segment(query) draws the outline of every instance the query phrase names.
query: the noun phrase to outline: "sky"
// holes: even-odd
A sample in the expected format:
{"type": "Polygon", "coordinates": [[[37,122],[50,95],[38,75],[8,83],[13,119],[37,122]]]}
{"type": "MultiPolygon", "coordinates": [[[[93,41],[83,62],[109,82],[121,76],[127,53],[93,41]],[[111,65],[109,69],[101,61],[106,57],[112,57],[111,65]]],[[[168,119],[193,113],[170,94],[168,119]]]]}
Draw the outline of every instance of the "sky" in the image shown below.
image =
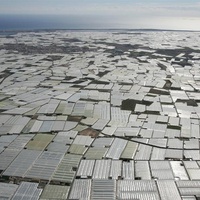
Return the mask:
{"type": "Polygon", "coordinates": [[[49,20],[58,19],[62,27],[66,22],[71,22],[71,26],[83,28],[116,28],[139,29],[141,28],[146,29],[165,29],[188,30],[200,30],[200,0],[0,0],[0,15],[10,15],[39,16],[41,20],[49,18],[49,20]],[[50,15],[55,17],[53,19],[50,15]]]}

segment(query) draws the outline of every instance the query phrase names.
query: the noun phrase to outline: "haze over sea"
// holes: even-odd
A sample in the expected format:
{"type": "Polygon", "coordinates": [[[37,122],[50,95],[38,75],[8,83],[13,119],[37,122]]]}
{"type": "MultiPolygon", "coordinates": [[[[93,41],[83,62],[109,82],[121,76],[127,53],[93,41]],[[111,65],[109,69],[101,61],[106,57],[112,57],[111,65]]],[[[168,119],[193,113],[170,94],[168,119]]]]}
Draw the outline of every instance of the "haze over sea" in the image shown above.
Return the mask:
{"type": "Polygon", "coordinates": [[[153,29],[176,30],[196,30],[187,26],[185,27],[161,26],[160,23],[157,27],[156,23],[148,24],[150,25],[141,26],[141,24],[134,21],[131,25],[129,24],[121,24],[120,20],[113,20],[111,22],[107,16],[96,16],[93,18],[89,15],[79,16],[81,15],[37,15],[17,14],[0,14],[0,31],[12,31],[37,30],[41,30],[72,29],[100,29],[98,30],[105,29],[153,29]]]}
{"type": "Polygon", "coordinates": [[[76,17],[52,15],[11,15],[1,14],[0,17],[0,29],[1,31],[8,30],[27,30],[48,29],[72,29],[93,28],[102,28],[101,26],[99,27],[91,22],[90,20],[90,24],[87,20],[88,19],[80,20],[82,21],[76,19],[76,17]]]}

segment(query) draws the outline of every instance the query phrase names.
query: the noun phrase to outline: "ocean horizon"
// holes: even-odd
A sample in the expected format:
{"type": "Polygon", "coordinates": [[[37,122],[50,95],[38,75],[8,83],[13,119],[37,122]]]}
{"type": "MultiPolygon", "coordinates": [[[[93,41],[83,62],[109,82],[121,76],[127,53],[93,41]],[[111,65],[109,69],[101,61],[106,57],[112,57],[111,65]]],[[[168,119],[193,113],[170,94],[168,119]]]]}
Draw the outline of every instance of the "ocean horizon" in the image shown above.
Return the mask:
{"type": "Polygon", "coordinates": [[[170,29],[166,29],[150,27],[120,27],[120,24],[116,24],[116,23],[112,25],[108,23],[105,23],[104,19],[102,17],[98,20],[94,20],[89,16],[80,17],[69,15],[30,15],[12,14],[14,15],[8,14],[0,14],[0,32],[19,31],[27,31],[50,30],[77,30],[75,31],[82,30],[99,30],[97,31],[106,30],[131,30],[138,31],[136,30],[151,31],[193,31],[198,32],[198,30],[188,30],[170,29]]]}
{"type": "Polygon", "coordinates": [[[78,23],[77,20],[72,17],[55,15],[16,15],[0,14],[0,31],[5,31],[14,30],[12,31],[19,30],[28,30],[47,29],[70,29],[83,28],[87,26],[88,25],[84,23],[86,22],[78,23]]]}

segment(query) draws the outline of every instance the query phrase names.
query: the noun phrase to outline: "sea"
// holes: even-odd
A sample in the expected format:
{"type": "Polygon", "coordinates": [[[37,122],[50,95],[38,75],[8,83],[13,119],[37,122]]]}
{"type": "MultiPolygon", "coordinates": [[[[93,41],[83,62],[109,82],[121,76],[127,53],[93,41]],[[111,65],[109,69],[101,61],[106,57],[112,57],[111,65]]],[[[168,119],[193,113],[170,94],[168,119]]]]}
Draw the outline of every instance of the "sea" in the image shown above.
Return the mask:
{"type": "Polygon", "coordinates": [[[62,16],[40,15],[5,15],[1,14],[0,17],[0,30],[2,31],[15,30],[28,30],[47,29],[69,29],[80,28],[81,26],[81,22],[79,25],[76,21],[75,23],[76,20],[66,16],[62,16]]]}
{"type": "MultiPolygon", "coordinates": [[[[36,15],[8,14],[0,14],[0,35],[8,35],[14,33],[12,32],[31,31],[41,31],[46,30],[44,31],[51,30],[49,31],[56,30],[71,30],[82,31],[82,30],[86,31],[90,30],[105,31],[111,31],[116,30],[120,31],[124,30],[145,31],[163,31],[163,29],[143,29],[139,28],[133,29],[121,28],[119,24],[115,23],[109,23],[106,18],[107,17],[96,17],[94,20],[91,16],[69,15],[36,15]]],[[[179,31],[185,31],[183,30],[176,30],[179,31]]],[[[171,31],[169,30],[164,30],[167,31],[171,31]]]]}
{"type": "Polygon", "coordinates": [[[102,18],[98,20],[94,19],[96,20],[91,19],[91,16],[85,16],[83,17],[74,15],[19,15],[21,14],[15,15],[17,14],[13,15],[0,14],[0,34],[2,34],[2,32],[14,31],[43,30],[52,30],[63,29],[67,30],[72,29],[106,29],[109,27],[106,27],[105,20],[102,18]]]}

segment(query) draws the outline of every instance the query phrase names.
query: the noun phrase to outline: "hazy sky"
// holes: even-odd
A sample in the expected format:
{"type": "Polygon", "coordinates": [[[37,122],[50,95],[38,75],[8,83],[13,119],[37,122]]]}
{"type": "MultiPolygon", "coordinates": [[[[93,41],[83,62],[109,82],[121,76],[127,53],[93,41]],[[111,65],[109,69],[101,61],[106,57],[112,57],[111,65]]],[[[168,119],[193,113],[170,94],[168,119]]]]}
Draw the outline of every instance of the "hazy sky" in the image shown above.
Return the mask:
{"type": "MultiPolygon", "coordinates": [[[[74,19],[72,23],[81,23],[84,21],[89,21],[93,24],[100,28],[150,28],[175,29],[200,30],[200,0],[0,0],[0,14],[29,14],[38,15],[61,15],[70,17],[70,19],[74,19]]],[[[84,27],[88,29],[92,27],[84,27]]]]}

